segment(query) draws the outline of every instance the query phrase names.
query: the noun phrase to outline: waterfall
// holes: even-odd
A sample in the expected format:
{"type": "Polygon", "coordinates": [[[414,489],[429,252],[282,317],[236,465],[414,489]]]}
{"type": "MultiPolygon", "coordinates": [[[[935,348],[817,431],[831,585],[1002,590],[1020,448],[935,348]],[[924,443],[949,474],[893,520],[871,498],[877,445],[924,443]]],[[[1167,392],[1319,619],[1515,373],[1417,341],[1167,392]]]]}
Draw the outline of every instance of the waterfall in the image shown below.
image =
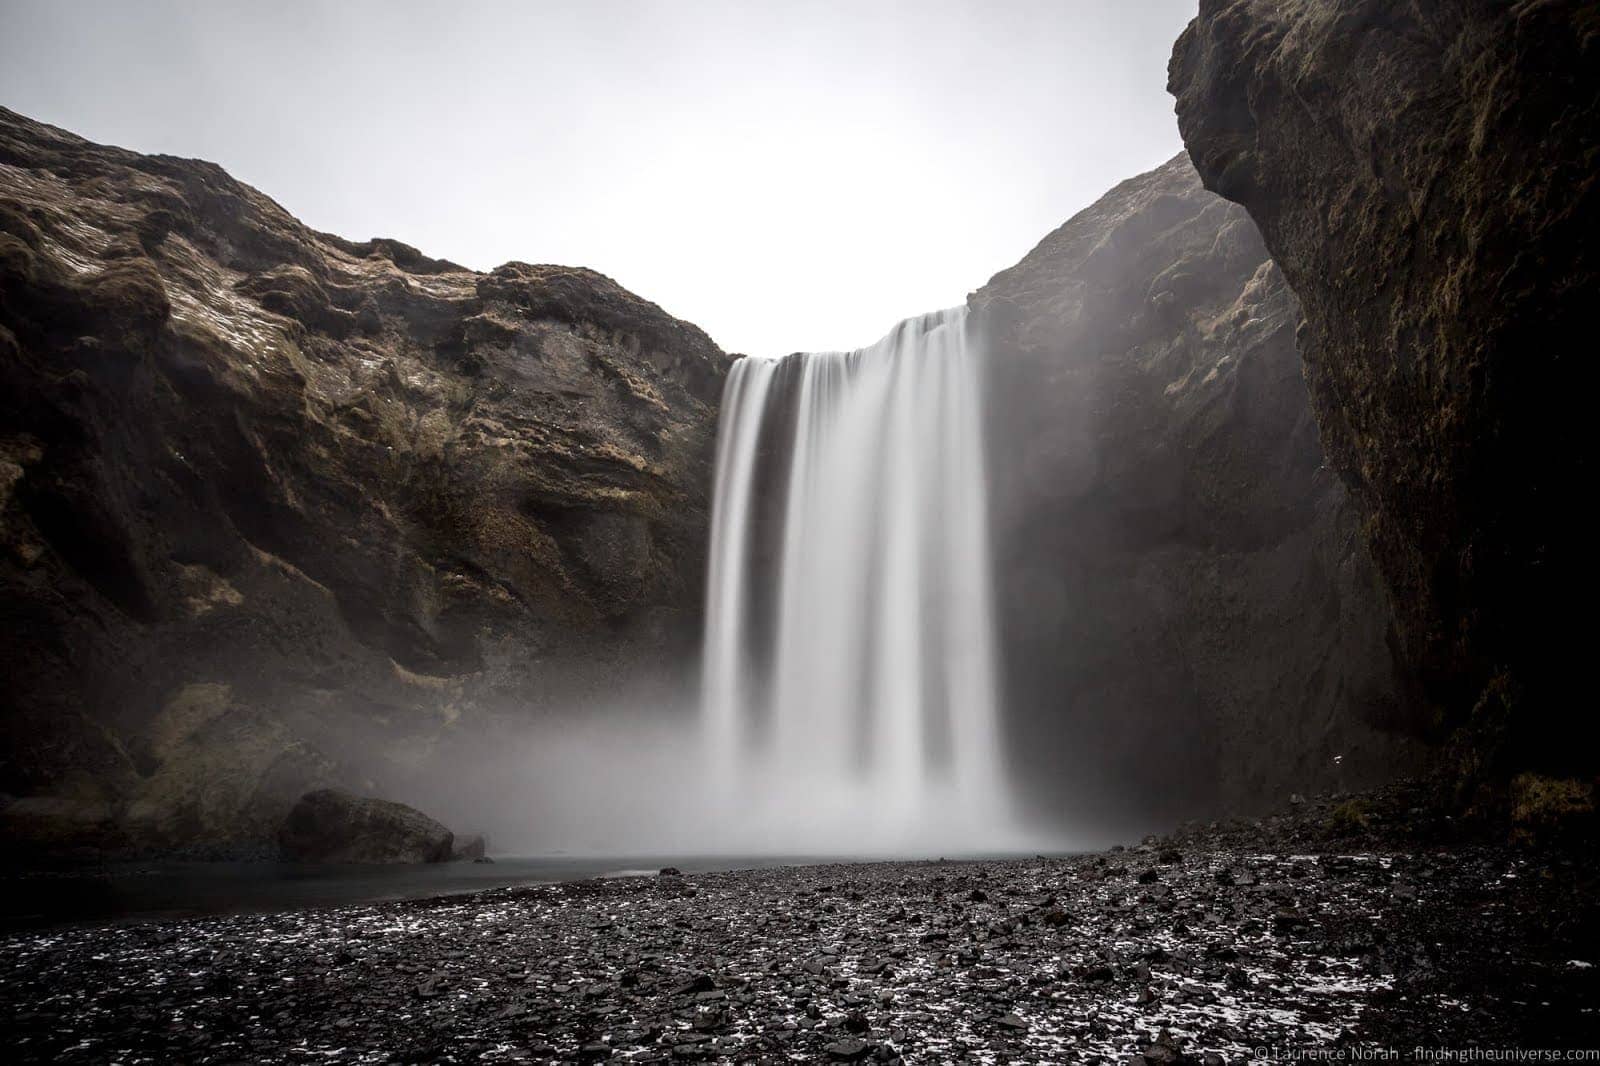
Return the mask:
{"type": "Polygon", "coordinates": [[[993,846],[1004,832],[1006,803],[998,737],[992,593],[978,373],[964,307],[906,320],[875,345],[854,352],[799,353],[780,359],[742,358],[732,369],[724,390],[717,451],[703,682],[703,725],[724,806],[748,826],[757,844],[838,851],[993,846]]]}

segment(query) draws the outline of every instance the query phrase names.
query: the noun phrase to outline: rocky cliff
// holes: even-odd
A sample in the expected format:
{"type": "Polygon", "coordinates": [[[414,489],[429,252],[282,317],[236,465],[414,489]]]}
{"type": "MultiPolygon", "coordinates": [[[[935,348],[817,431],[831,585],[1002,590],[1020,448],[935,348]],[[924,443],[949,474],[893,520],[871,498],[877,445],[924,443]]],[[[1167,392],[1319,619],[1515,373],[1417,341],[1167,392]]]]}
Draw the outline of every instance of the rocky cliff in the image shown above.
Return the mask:
{"type": "Polygon", "coordinates": [[[1183,136],[1207,187],[1247,207],[1305,311],[1301,350],[1325,450],[1359,502],[1375,560],[1393,594],[1402,646],[1445,727],[1459,726],[1467,771],[1537,769],[1593,772],[1596,764],[1585,667],[1597,565],[1588,530],[1595,447],[1585,431],[1596,393],[1596,366],[1587,341],[1600,285],[1600,4],[1570,0],[1417,4],[1363,0],[1205,0],[1173,53],[1169,77],[1183,136]]]}
{"type": "Polygon", "coordinates": [[[697,640],[714,411],[727,359],[704,334],[589,270],[513,263],[479,274],[387,239],[356,243],[313,231],[212,164],[106,148],[0,109],[0,658],[0,788],[6,834],[47,844],[170,849],[201,841],[228,850],[267,840],[295,796],[320,782],[375,788],[424,764],[465,720],[509,706],[531,713],[686,659],[697,640]]]}
{"type": "Polygon", "coordinates": [[[1002,636],[1018,766],[1055,803],[1083,813],[1157,820],[1204,809],[1251,809],[1298,792],[1370,781],[1410,763],[1416,747],[1404,737],[1409,711],[1389,648],[1390,612],[1343,485],[1324,465],[1296,350],[1297,303],[1244,210],[1204,190],[1186,155],[1120,185],[971,297],[990,333],[991,449],[1002,636]]]}

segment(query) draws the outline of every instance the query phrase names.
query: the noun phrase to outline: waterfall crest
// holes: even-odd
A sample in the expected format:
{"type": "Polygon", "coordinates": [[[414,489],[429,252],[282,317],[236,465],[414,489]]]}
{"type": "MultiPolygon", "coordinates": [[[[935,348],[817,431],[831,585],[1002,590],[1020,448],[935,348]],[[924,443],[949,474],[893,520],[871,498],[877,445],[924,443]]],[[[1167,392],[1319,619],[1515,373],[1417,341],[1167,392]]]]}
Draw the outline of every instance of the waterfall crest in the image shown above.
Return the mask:
{"type": "Polygon", "coordinates": [[[991,570],[978,375],[964,307],[906,320],[875,345],[852,352],[800,353],[776,360],[740,359],[726,383],[719,427],[705,642],[703,718],[724,800],[771,847],[863,850],[996,845],[1008,821],[998,736],[991,570]]]}

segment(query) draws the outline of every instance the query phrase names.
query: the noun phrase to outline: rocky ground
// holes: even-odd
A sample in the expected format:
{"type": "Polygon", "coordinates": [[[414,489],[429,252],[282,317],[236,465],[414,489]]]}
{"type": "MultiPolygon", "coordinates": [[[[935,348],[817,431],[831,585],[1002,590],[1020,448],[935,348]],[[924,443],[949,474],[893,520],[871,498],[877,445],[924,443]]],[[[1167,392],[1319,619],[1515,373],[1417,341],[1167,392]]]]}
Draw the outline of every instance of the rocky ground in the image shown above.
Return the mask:
{"type": "Polygon", "coordinates": [[[868,1060],[1034,1062],[1114,1060],[1154,1063],[1259,1060],[1319,1047],[1392,1048],[1408,1058],[1420,1047],[1600,1047],[1600,937],[1590,853],[1570,846],[1537,849],[1466,839],[1447,820],[1422,815],[1401,791],[1349,803],[1312,802],[1264,822],[1204,826],[1104,854],[983,862],[900,862],[586,881],[380,905],[13,935],[0,942],[0,985],[14,1062],[483,1062],[868,1060]]]}

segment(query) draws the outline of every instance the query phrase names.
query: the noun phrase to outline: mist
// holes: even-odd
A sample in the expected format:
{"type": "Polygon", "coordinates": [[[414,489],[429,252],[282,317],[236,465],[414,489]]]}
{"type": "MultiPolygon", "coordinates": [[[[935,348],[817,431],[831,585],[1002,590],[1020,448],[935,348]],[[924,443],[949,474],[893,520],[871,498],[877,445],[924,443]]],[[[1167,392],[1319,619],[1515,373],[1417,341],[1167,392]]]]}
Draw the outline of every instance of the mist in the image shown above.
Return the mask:
{"type": "Polygon", "coordinates": [[[502,722],[450,743],[413,774],[396,773],[386,792],[435,815],[462,835],[484,834],[494,855],[640,858],[739,857],[847,858],[880,857],[931,858],[1082,850],[1110,839],[1106,830],[1071,831],[1043,820],[1002,826],[987,818],[992,809],[961,793],[925,793],[926,804],[915,821],[874,823],[876,788],[863,778],[856,789],[836,789],[834,778],[730,778],[700,718],[697,701],[680,693],[674,697],[567,708],[537,722],[502,722]]]}

